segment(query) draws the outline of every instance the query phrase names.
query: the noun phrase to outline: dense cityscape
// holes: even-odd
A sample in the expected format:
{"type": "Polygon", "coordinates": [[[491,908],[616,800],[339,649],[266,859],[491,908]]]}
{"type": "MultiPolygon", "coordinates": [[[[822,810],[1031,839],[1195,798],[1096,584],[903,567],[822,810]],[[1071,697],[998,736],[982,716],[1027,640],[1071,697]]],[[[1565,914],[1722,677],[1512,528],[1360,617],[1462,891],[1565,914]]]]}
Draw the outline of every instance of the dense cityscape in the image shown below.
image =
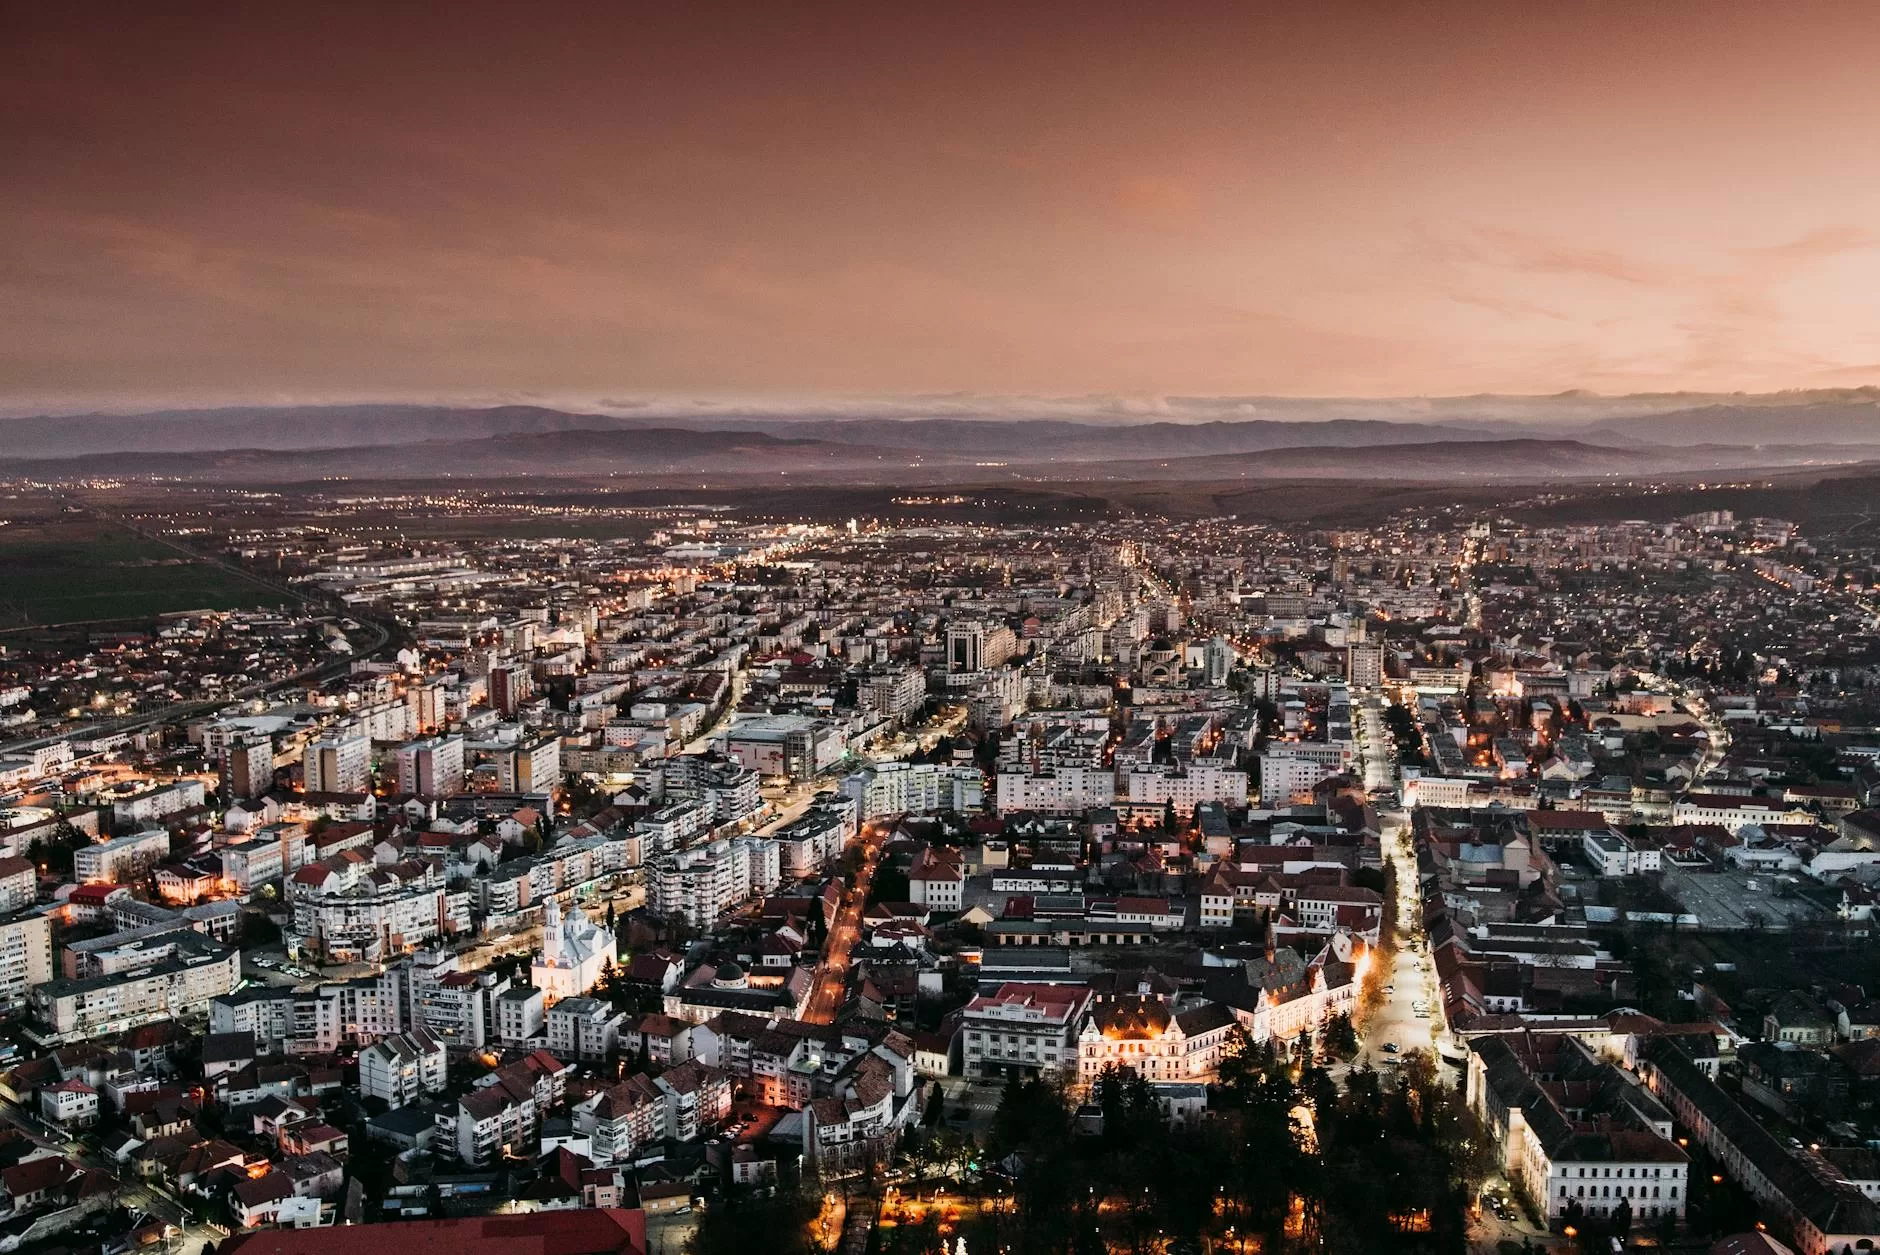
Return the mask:
{"type": "Polygon", "coordinates": [[[1880,1255],[1880,76],[1873,0],[1138,4],[400,0],[396,3],[0,3],[0,1255],[1880,1255]]]}
{"type": "Polygon", "coordinates": [[[1536,523],[1537,504],[1399,512],[1363,528],[1134,517],[996,524],[941,519],[765,517],[723,506],[519,506],[514,493],[257,494],[20,484],[9,500],[18,525],[234,583],[232,607],[13,629],[5,639],[4,986],[0,1226],[21,1251],[97,1236],[201,1246],[267,1234],[259,1250],[329,1250],[320,1233],[409,1220],[521,1224],[601,1209],[643,1251],[819,1250],[1501,1250],[1625,1241],[1683,1249],[1762,1229],[1813,1255],[1880,1241],[1880,982],[1869,935],[1880,878],[1880,581],[1873,542],[1717,508],[1653,521],[1536,523]],[[411,537],[403,520],[452,514],[498,526],[411,537]]]}

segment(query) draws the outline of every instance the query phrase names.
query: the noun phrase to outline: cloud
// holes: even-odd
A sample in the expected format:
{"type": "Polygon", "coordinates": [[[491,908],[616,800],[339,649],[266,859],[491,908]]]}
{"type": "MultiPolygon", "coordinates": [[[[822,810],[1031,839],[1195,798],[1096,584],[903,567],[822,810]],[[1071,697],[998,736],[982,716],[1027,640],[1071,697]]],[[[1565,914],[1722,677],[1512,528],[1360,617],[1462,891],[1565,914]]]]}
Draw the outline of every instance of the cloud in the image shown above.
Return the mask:
{"type": "Polygon", "coordinates": [[[1641,286],[1658,286],[1689,277],[1687,272],[1679,268],[1648,262],[1609,250],[1566,244],[1508,228],[1477,227],[1473,234],[1486,248],[1486,260],[1502,268],[1530,273],[1581,276],[1641,286]]]}
{"type": "Polygon", "coordinates": [[[1854,224],[1834,224],[1815,228],[1794,239],[1781,244],[1745,249],[1744,253],[1749,257],[1804,262],[1835,257],[1849,253],[1880,247],[1880,236],[1868,229],[1854,224]]]}

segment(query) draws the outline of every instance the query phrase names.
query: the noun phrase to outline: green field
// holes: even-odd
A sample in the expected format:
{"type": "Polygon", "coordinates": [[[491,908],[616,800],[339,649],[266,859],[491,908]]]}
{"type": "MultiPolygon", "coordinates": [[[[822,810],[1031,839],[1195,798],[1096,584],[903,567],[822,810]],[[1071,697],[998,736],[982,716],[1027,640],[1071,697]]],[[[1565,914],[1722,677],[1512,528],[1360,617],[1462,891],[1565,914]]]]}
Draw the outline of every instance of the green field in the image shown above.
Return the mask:
{"type": "Polygon", "coordinates": [[[0,527],[0,628],[148,617],[173,611],[280,605],[282,595],[213,566],[189,560],[173,549],[91,520],[79,519],[0,527]]]}

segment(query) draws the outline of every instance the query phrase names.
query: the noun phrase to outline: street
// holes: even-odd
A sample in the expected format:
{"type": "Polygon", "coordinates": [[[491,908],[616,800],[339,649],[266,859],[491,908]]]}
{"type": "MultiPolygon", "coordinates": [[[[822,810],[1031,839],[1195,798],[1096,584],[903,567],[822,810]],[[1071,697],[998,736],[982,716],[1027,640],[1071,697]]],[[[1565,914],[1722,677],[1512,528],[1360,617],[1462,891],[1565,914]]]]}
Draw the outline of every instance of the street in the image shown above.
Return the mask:
{"type": "Polygon", "coordinates": [[[1420,928],[1421,915],[1415,857],[1408,830],[1387,833],[1383,838],[1383,854],[1391,869],[1396,889],[1396,953],[1385,983],[1390,991],[1381,1005],[1363,1022],[1358,1060],[1373,1066],[1387,1066],[1411,1050],[1430,1050],[1438,1048],[1443,1021],[1441,997],[1425,935],[1420,928]],[[1384,1049],[1394,1044],[1396,1051],[1384,1049]]]}
{"type": "Polygon", "coordinates": [[[852,887],[839,911],[835,925],[830,928],[804,1019],[813,1024],[831,1024],[841,1006],[851,952],[860,932],[861,917],[878,858],[885,842],[886,830],[876,825],[864,826],[861,838],[864,860],[852,887]]]}
{"type": "Polygon", "coordinates": [[[66,1136],[63,1131],[4,1099],[0,1099],[0,1117],[37,1143],[52,1149],[87,1168],[105,1173],[119,1181],[118,1202],[125,1207],[157,1217],[178,1230],[176,1239],[184,1243],[187,1250],[192,1243],[199,1250],[204,1243],[218,1242],[227,1234],[224,1229],[208,1227],[200,1222],[190,1209],[167,1193],[130,1175],[125,1165],[116,1164],[66,1136]]]}

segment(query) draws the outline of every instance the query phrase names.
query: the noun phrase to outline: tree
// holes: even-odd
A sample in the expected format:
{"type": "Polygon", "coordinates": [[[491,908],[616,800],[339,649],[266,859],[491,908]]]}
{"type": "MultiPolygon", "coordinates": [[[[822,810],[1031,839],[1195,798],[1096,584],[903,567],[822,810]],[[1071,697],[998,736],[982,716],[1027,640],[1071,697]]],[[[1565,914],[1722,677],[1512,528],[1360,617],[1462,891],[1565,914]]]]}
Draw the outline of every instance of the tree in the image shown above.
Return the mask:
{"type": "Polygon", "coordinates": [[[1349,1015],[1340,1014],[1331,1018],[1326,1024],[1325,1033],[1325,1044],[1328,1051],[1339,1059],[1347,1060],[1355,1056],[1359,1048],[1358,1038],[1349,1015]]]}
{"type": "Polygon", "coordinates": [[[909,876],[905,871],[884,862],[877,866],[869,888],[868,901],[870,905],[882,902],[908,902],[911,891],[909,876]]]}
{"type": "Polygon", "coordinates": [[[264,948],[281,944],[282,930],[264,912],[248,911],[241,917],[240,946],[244,949],[264,948]]]}

